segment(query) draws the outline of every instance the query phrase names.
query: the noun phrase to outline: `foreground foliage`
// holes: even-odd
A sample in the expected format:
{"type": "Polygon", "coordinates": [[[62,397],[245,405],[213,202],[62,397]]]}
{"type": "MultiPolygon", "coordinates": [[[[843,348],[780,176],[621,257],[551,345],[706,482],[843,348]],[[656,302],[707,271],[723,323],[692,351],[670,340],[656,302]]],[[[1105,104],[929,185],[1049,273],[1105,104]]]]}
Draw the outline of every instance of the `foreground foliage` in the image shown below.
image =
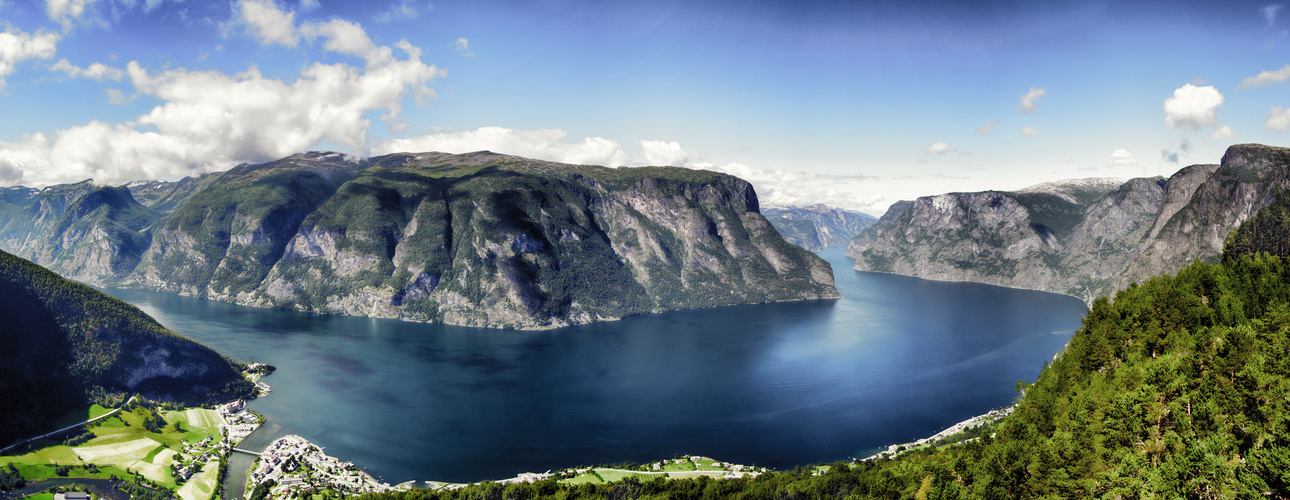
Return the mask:
{"type": "Polygon", "coordinates": [[[505,486],[488,483],[453,492],[416,491],[368,497],[413,500],[429,498],[985,498],[1241,498],[1290,496],[1290,288],[1290,261],[1274,252],[1287,247],[1280,222],[1290,201],[1279,197],[1264,216],[1256,217],[1236,231],[1222,264],[1195,263],[1173,276],[1158,276],[1119,292],[1113,301],[1097,299],[1063,355],[1045,368],[1034,384],[1018,384],[1024,395],[1016,412],[990,434],[965,444],[913,452],[891,460],[834,468],[819,476],[805,470],[723,481],[700,479],[564,486],[553,483],[505,486]]]}

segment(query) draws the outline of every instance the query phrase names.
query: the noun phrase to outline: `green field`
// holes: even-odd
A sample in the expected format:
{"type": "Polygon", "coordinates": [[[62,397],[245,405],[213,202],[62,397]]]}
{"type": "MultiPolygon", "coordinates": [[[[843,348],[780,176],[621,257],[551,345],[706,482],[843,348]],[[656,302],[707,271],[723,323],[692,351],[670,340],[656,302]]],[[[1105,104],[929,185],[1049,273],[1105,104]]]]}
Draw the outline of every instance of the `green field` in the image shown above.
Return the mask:
{"type": "Polygon", "coordinates": [[[662,467],[661,472],[673,472],[692,471],[697,470],[693,463],[687,460],[679,464],[674,463],[670,461],[662,467]]]}
{"type": "Polygon", "coordinates": [[[576,485],[587,483],[597,484],[602,482],[600,479],[593,475],[589,474],[585,474],[572,478],[561,481],[561,483],[576,485]]]}
{"type": "MultiPolygon", "coordinates": [[[[56,468],[61,465],[73,466],[67,477],[108,479],[112,476],[124,478],[137,473],[151,481],[173,490],[180,489],[170,470],[186,444],[194,444],[208,437],[220,437],[218,426],[222,421],[214,410],[195,409],[159,412],[165,423],[160,432],[150,432],[145,427],[143,422],[153,414],[151,410],[140,407],[128,412],[123,411],[93,424],[88,429],[95,437],[74,448],[48,440],[44,447],[22,455],[12,456],[0,456],[0,465],[12,462],[27,479],[36,479],[57,477],[56,468]],[[86,464],[94,464],[100,472],[92,473],[85,469],[86,464]],[[179,430],[174,429],[177,422],[179,430]]],[[[182,488],[184,500],[204,500],[214,491],[217,463],[207,465],[182,488]]],[[[74,414],[83,419],[88,415],[101,415],[111,410],[98,406],[74,414]]]]}
{"type": "Polygon", "coordinates": [[[609,471],[597,469],[597,473],[607,482],[614,482],[630,476],[634,476],[643,481],[649,480],[654,476],[650,475],[629,472],[609,471]]]}
{"type": "Polygon", "coordinates": [[[90,407],[88,414],[88,418],[91,419],[99,417],[112,411],[112,408],[107,408],[97,404],[95,404],[90,407]]]}

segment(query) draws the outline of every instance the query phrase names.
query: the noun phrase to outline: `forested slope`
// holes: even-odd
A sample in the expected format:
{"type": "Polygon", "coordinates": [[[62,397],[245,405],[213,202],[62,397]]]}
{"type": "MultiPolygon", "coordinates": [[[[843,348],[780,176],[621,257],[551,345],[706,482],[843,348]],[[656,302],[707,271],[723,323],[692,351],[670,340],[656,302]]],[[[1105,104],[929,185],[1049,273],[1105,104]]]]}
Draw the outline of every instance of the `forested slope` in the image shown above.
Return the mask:
{"type": "Polygon", "coordinates": [[[1235,231],[1220,264],[1195,262],[1174,276],[1157,276],[1117,293],[1114,300],[1097,299],[1063,355],[1046,367],[1034,384],[1018,384],[1025,392],[1015,413],[997,427],[994,434],[963,444],[909,453],[890,460],[864,462],[854,468],[836,467],[818,477],[804,471],[722,481],[685,480],[562,487],[551,483],[532,485],[487,485],[439,494],[417,491],[393,495],[405,499],[434,496],[445,498],[534,498],[1156,498],[1284,498],[1290,495],[1290,308],[1290,262],[1285,254],[1290,197],[1281,195],[1235,231]]]}
{"type": "Polygon", "coordinates": [[[137,308],[84,285],[67,280],[43,268],[7,253],[0,252],[0,343],[0,447],[46,428],[50,421],[71,410],[87,407],[90,402],[110,393],[138,391],[153,398],[198,402],[228,399],[251,393],[254,387],[239,374],[239,365],[202,345],[171,332],[137,308]]]}

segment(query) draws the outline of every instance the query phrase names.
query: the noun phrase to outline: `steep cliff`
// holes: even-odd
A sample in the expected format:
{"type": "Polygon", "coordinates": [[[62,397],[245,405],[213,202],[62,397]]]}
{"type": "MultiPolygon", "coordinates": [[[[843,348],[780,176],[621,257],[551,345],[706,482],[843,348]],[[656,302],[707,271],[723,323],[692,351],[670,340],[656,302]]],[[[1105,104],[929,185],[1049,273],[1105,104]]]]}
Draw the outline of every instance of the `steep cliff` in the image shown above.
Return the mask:
{"type": "Polygon", "coordinates": [[[1219,165],[1195,165],[1182,169],[1166,180],[1160,177],[1136,179],[1117,185],[1102,179],[1049,183],[1018,192],[955,193],[921,198],[892,209],[879,222],[856,237],[848,247],[848,255],[856,259],[856,269],[898,273],[934,279],[974,281],[1064,293],[1089,301],[1161,272],[1173,272],[1195,259],[1216,260],[1227,235],[1242,221],[1270,201],[1277,190],[1286,188],[1290,149],[1249,144],[1231,146],[1219,165]]]}
{"type": "Polygon", "coordinates": [[[857,235],[867,227],[877,222],[877,218],[861,213],[817,204],[808,207],[783,206],[763,207],[762,213],[779,231],[789,242],[817,252],[825,247],[845,247],[857,235]],[[788,221],[806,221],[811,223],[813,231],[798,223],[788,221]]]}
{"type": "Polygon", "coordinates": [[[810,251],[815,252],[822,251],[825,247],[822,241],[820,233],[813,221],[773,216],[767,216],[767,221],[771,223],[786,241],[810,251]]]}
{"type": "Polygon", "coordinates": [[[87,395],[97,392],[140,392],[152,398],[199,402],[227,399],[251,393],[253,386],[240,376],[238,364],[201,345],[171,332],[134,307],[5,252],[0,254],[0,338],[0,445],[35,433],[69,410],[86,406],[87,395]]]}
{"type": "Polygon", "coordinates": [[[134,268],[76,265],[71,263],[111,259],[100,246],[69,238],[21,248],[72,278],[115,286],[135,286],[257,306],[491,327],[546,328],[616,319],[635,314],[699,307],[837,297],[830,266],[816,255],[785,242],[760,212],[755,192],[747,182],[724,174],[668,167],[610,168],[566,165],[482,152],[464,155],[396,154],[353,163],[336,154],[308,153],[261,165],[243,165],[224,173],[188,182],[134,184],[131,188],[157,209],[126,203],[134,212],[156,216],[155,222],[132,233],[147,240],[134,268]],[[164,214],[165,200],[183,199],[164,214]],[[52,255],[82,256],[60,261],[52,255]]]}

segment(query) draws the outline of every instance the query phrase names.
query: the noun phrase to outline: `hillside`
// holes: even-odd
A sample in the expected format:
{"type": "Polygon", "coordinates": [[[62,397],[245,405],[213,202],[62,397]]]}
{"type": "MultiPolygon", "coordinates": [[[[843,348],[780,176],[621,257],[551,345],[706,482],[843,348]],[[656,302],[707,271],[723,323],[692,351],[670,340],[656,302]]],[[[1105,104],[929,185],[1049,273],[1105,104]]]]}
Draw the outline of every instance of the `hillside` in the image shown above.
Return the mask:
{"type": "Polygon", "coordinates": [[[785,206],[763,207],[762,213],[773,226],[790,242],[812,251],[819,251],[827,247],[845,247],[856,235],[869,226],[877,222],[877,218],[861,213],[817,204],[807,207],[785,206]],[[811,228],[806,226],[801,222],[810,222],[811,228]]]}
{"type": "Polygon", "coordinates": [[[75,283],[11,254],[0,251],[0,319],[0,387],[0,445],[34,434],[71,409],[84,409],[90,400],[108,393],[140,392],[154,399],[168,399],[191,402],[229,399],[252,392],[253,386],[241,377],[238,364],[199,344],[167,330],[137,308],[81,284],[75,283]]]}
{"type": "Polygon", "coordinates": [[[124,188],[97,188],[87,183],[48,189],[0,227],[0,248],[10,248],[73,279],[109,286],[132,286],[257,306],[487,327],[544,328],[611,320],[637,314],[700,307],[837,297],[829,265],[814,254],[785,242],[760,213],[756,194],[747,182],[724,174],[670,167],[610,168],[568,165],[482,152],[463,155],[433,153],[388,155],[354,163],[335,153],[308,153],[176,183],[137,183],[124,188]],[[79,209],[80,198],[106,189],[115,193],[79,209]]]}
{"type": "Polygon", "coordinates": [[[1228,233],[1290,184],[1286,170],[1290,165],[1290,150],[1246,143],[1230,147],[1219,165],[1190,165],[1166,179],[1160,177],[1133,179],[1118,185],[1103,179],[1051,183],[1013,192],[954,193],[920,198],[889,210],[880,222],[857,236],[847,248],[858,270],[888,272],[941,280],[972,281],[1070,294],[1090,302],[1149,276],[1175,271],[1193,260],[1216,261],[1228,233]]]}

